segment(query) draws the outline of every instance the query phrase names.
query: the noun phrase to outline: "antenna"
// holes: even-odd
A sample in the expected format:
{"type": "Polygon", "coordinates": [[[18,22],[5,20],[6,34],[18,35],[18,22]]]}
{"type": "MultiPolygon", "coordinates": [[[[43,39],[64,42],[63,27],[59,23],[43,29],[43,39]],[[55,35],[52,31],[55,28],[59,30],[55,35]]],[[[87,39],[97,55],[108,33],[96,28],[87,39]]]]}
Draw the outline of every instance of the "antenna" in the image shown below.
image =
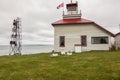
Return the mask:
{"type": "Polygon", "coordinates": [[[21,31],[22,33],[21,23],[20,19],[21,20],[18,16],[17,18],[13,20],[13,24],[11,37],[10,44],[11,50],[9,55],[13,55],[11,54],[17,55],[21,55],[21,51],[22,49],[21,44],[22,38],[21,31]]]}
{"type": "Polygon", "coordinates": [[[64,14],[64,9],[63,11],[63,16],[64,14]]]}
{"type": "Polygon", "coordinates": [[[80,9],[80,19],[82,17],[82,13],[80,9]]]}

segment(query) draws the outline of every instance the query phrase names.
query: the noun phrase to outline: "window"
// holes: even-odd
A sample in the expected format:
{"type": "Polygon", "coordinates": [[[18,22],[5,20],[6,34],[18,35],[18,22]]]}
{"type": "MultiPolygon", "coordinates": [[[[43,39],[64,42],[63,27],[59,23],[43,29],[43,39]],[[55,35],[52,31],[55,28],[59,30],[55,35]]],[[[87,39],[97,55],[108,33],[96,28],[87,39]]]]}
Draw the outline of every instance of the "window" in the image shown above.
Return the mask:
{"type": "Polygon", "coordinates": [[[85,36],[81,36],[81,45],[83,46],[87,46],[87,37],[85,36]]]}
{"type": "Polygon", "coordinates": [[[72,6],[68,8],[68,11],[76,11],[76,6],[72,6]]]}
{"type": "Polygon", "coordinates": [[[60,47],[65,47],[65,36],[60,36],[60,47]]]}
{"type": "Polygon", "coordinates": [[[108,44],[108,37],[92,37],[91,39],[91,43],[94,44],[108,44]]]}

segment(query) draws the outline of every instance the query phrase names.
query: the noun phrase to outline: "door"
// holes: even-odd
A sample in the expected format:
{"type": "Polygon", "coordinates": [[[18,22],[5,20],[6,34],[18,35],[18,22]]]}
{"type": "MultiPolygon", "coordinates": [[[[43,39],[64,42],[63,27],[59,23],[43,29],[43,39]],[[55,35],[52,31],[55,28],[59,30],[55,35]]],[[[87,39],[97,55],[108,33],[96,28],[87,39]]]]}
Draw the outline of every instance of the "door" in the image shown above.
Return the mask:
{"type": "Polygon", "coordinates": [[[75,52],[78,53],[82,52],[81,49],[81,45],[79,44],[75,44],[75,52]]]}

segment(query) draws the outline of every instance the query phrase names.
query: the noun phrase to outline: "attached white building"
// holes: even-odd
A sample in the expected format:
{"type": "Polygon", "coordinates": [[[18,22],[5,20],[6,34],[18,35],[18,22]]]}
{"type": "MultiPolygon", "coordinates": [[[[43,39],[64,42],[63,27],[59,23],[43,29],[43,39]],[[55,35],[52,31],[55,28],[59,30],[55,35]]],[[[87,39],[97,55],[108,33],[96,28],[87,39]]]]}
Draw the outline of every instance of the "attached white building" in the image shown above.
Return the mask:
{"type": "Polygon", "coordinates": [[[120,48],[120,32],[116,34],[115,37],[115,42],[117,50],[119,48],[120,48]]]}
{"type": "Polygon", "coordinates": [[[53,23],[52,24],[54,28],[54,51],[57,52],[65,51],[66,52],[71,51],[80,52],[84,51],[99,50],[109,50],[109,48],[110,48],[112,44],[111,41],[111,37],[114,37],[114,34],[113,34],[99,25],[92,21],[81,18],[81,13],[82,12],[78,13],[78,6],[77,1],[76,3],[72,3],[66,4],[67,10],[67,14],[64,14],[63,12],[63,19],[55,22],[53,23]]]}

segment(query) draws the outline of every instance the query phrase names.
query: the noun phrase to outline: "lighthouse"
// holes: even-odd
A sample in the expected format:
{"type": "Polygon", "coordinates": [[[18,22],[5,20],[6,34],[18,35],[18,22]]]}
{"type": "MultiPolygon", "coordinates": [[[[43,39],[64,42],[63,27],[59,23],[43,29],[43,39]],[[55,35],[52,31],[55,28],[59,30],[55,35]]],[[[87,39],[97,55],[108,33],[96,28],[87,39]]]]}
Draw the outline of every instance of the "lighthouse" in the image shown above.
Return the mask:
{"type": "Polygon", "coordinates": [[[67,12],[66,13],[63,11],[62,19],[54,22],[53,21],[52,25],[54,28],[54,51],[57,52],[63,52],[61,51],[67,52],[71,51],[72,52],[81,52],[95,50],[110,50],[108,49],[112,46],[111,41],[111,37],[114,37],[114,34],[109,31],[96,23],[93,21],[82,18],[82,14],[80,9],[78,7],[78,2],[73,2],[71,1],[70,3],[66,4],[66,8],[67,12]]]}

